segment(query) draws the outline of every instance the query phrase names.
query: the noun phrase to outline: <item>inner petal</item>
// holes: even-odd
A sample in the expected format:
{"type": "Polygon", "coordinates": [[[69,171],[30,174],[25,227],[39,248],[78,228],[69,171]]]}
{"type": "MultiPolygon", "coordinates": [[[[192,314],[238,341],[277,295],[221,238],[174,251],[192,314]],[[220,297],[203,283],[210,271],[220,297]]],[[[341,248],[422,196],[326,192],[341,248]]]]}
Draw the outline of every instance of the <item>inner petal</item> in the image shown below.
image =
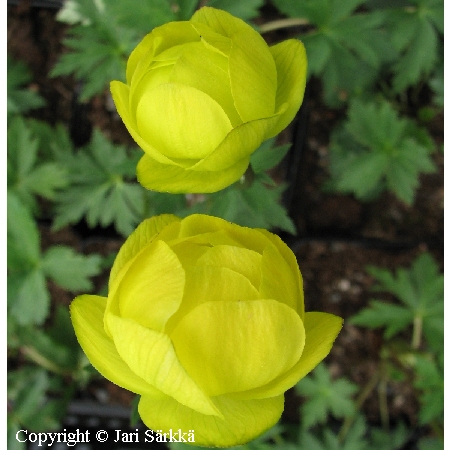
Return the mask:
{"type": "Polygon", "coordinates": [[[205,157],[212,152],[232,129],[231,123],[226,114],[219,104],[208,95],[192,87],[175,83],[161,84],[154,89],[145,89],[137,106],[136,117],[138,129],[142,137],[167,157],[192,159],[205,157]]]}

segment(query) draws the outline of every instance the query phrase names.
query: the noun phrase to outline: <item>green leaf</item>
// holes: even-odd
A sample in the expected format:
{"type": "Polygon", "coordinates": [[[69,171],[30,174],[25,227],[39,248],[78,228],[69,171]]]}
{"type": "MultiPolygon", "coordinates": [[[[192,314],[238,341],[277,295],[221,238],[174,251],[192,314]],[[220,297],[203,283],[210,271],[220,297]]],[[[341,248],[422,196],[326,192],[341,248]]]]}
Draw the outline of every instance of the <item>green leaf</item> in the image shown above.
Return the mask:
{"type": "Polygon", "coordinates": [[[441,51],[438,43],[443,32],[443,0],[417,1],[415,7],[403,8],[393,8],[386,13],[386,24],[391,36],[392,42],[400,54],[400,56],[392,67],[394,74],[393,85],[395,92],[401,92],[409,86],[415,85],[425,78],[429,76],[435,66],[441,51]]]}
{"type": "Polygon", "coordinates": [[[35,195],[39,195],[50,200],[54,199],[58,191],[67,185],[66,172],[57,162],[49,162],[39,163],[37,151],[39,147],[39,140],[21,117],[15,117],[11,122],[8,128],[8,188],[16,193],[24,203],[26,205],[33,210],[37,211],[37,204],[35,199],[35,195]]]}
{"type": "Polygon", "coordinates": [[[444,382],[443,371],[434,361],[426,357],[416,356],[416,379],[413,386],[422,391],[420,398],[421,408],[419,412],[419,423],[424,424],[429,423],[436,419],[440,422],[443,422],[444,412],[444,382]]]}
{"type": "Polygon", "coordinates": [[[409,205],[413,204],[415,192],[419,185],[419,173],[429,173],[437,170],[429,154],[434,150],[434,145],[426,131],[417,127],[413,121],[403,118],[399,118],[394,109],[386,102],[378,103],[366,103],[356,100],[351,103],[348,114],[348,119],[345,123],[343,128],[338,129],[332,134],[330,146],[330,166],[331,180],[328,184],[329,189],[345,193],[352,193],[361,200],[370,200],[376,197],[386,188],[393,192],[401,200],[409,205]]]}
{"type": "Polygon", "coordinates": [[[8,312],[16,321],[19,325],[38,324],[42,324],[48,315],[50,298],[47,288],[45,278],[41,270],[36,268],[26,272],[9,274],[8,277],[8,312]]]}
{"type": "Polygon", "coordinates": [[[287,144],[272,148],[275,141],[275,137],[264,142],[251,156],[250,161],[253,171],[257,174],[261,173],[274,167],[278,165],[284,157],[290,148],[290,144],[287,144]]]}
{"type": "Polygon", "coordinates": [[[439,272],[438,267],[430,254],[423,253],[414,261],[410,270],[401,268],[397,269],[395,276],[387,270],[368,266],[367,271],[378,280],[379,284],[374,288],[378,291],[386,291],[395,295],[404,305],[397,305],[375,300],[370,303],[370,307],[364,309],[350,319],[353,324],[371,328],[386,327],[385,338],[391,338],[418,319],[422,325],[423,331],[430,345],[437,350],[443,346],[443,335],[444,325],[443,321],[444,305],[443,301],[444,289],[444,278],[439,272]]]}
{"type": "Polygon", "coordinates": [[[33,80],[27,67],[23,62],[14,60],[8,56],[7,61],[7,113],[8,117],[12,114],[22,114],[32,109],[36,109],[45,106],[45,101],[40,95],[30,89],[24,89],[24,85],[28,84],[33,80]]]}
{"type": "Polygon", "coordinates": [[[418,443],[418,449],[421,450],[444,450],[444,443],[443,439],[430,437],[426,437],[421,439],[418,443]]]}
{"type": "Polygon", "coordinates": [[[285,186],[279,186],[274,188],[268,187],[256,178],[250,186],[246,187],[237,183],[217,193],[206,196],[204,201],[196,204],[192,207],[184,211],[182,215],[186,215],[194,213],[201,213],[216,216],[243,226],[263,228],[271,229],[276,227],[294,234],[296,233],[295,226],[290,218],[288,217],[286,209],[280,204],[280,198],[285,186]]]}
{"type": "Polygon", "coordinates": [[[372,447],[381,450],[397,450],[403,448],[410,438],[411,434],[407,427],[402,422],[394,428],[387,432],[381,429],[375,428],[370,428],[371,443],[372,447]]]}
{"type": "Polygon", "coordinates": [[[355,9],[364,2],[360,0],[312,0],[296,1],[274,0],[275,5],[286,15],[307,20],[313,28],[308,28],[308,32],[300,36],[305,45],[308,56],[309,75],[315,75],[321,77],[323,84],[325,101],[331,106],[339,106],[348,96],[366,91],[375,83],[379,71],[384,63],[395,59],[396,53],[383,28],[383,15],[378,12],[355,13],[355,9]]]}
{"type": "Polygon", "coordinates": [[[43,255],[42,262],[42,269],[46,276],[52,279],[55,283],[64,288],[73,292],[80,291],[90,291],[94,286],[89,278],[99,274],[101,270],[101,257],[98,255],[92,255],[88,256],[77,254],[71,247],[57,246],[53,246],[43,255]]]}
{"type": "Polygon", "coordinates": [[[7,198],[7,225],[8,265],[8,269],[15,271],[19,271],[23,270],[25,266],[33,266],[38,263],[40,256],[40,242],[38,230],[35,221],[27,209],[20,200],[16,194],[8,191],[7,198]]]}
{"type": "Polygon", "coordinates": [[[62,149],[61,161],[65,161],[68,172],[70,186],[56,197],[56,217],[53,225],[54,229],[59,229],[68,224],[78,223],[85,216],[89,226],[94,227],[98,225],[105,227],[114,224],[118,232],[125,236],[129,235],[144,217],[145,199],[145,191],[135,181],[135,168],[138,152],[134,152],[130,157],[123,146],[115,146],[104,137],[99,131],[95,130],[91,141],[87,146],[68,156],[66,150],[62,149]]]}
{"type": "Polygon", "coordinates": [[[260,14],[258,10],[263,4],[265,0],[247,0],[244,2],[241,0],[208,0],[205,5],[224,10],[235,16],[247,21],[256,17],[260,14]]]}
{"type": "Polygon", "coordinates": [[[357,390],[357,386],[344,378],[332,381],[331,376],[324,363],[315,368],[311,375],[304,378],[296,385],[296,391],[301,395],[307,398],[306,402],[301,406],[302,425],[305,429],[317,423],[325,423],[329,413],[338,418],[352,416],[355,412],[355,408],[354,403],[351,397],[357,390]]]}

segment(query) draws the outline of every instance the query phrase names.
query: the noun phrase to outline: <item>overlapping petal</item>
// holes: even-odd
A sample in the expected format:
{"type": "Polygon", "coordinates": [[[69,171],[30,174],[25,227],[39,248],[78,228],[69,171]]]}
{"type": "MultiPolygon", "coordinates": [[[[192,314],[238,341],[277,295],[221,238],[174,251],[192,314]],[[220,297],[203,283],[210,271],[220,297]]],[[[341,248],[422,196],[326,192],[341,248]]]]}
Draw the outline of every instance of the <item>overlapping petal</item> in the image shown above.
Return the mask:
{"type": "Polygon", "coordinates": [[[209,395],[214,396],[237,391],[244,391],[264,385],[290,369],[300,359],[305,341],[305,333],[302,321],[294,310],[274,300],[252,300],[250,301],[212,301],[199,305],[182,319],[171,335],[179,360],[191,376],[209,395]]]}
{"type": "Polygon", "coordinates": [[[179,362],[171,341],[167,335],[144,327],[129,319],[120,318],[110,313],[105,316],[113,336],[114,343],[120,356],[134,373],[162,392],[172,397],[180,403],[205,415],[215,415],[221,418],[221,413],[199,386],[190,377],[179,362]]]}
{"type": "Polygon", "coordinates": [[[143,395],[140,400],[138,410],[143,422],[150,428],[167,433],[170,429],[174,430],[193,431],[196,445],[216,447],[228,447],[241,444],[254,439],[271,427],[279,420],[284,406],[284,396],[280,395],[275,397],[258,400],[237,400],[222,396],[212,399],[223,415],[223,419],[212,415],[206,416],[178,403],[168,396],[160,395],[143,395]]]}
{"type": "Polygon", "coordinates": [[[306,339],[304,348],[301,356],[299,360],[291,369],[263,387],[245,392],[235,394],[234,397],[245,399],[265,398],[278,395],[294,386],[297,382],[305,376],[321,362],[329,353],[333,343],[342,328],[343,322],[342,318],[331,314],[319,312],[306,312],[304,322],[306,339]]]}
{"type": "Polygon", "coordinates": [[[158,394],[158,390],[133,372],[120,356],[113,342],[105,332],[103,326],[103,321],[106,305],[106,298],[93,295],[80,295],[71,303],[70,308],[71,318],[78,341],[94,367],[106,378],[118,385],[132,392],[142,394],[153,395],[158,394]]]}

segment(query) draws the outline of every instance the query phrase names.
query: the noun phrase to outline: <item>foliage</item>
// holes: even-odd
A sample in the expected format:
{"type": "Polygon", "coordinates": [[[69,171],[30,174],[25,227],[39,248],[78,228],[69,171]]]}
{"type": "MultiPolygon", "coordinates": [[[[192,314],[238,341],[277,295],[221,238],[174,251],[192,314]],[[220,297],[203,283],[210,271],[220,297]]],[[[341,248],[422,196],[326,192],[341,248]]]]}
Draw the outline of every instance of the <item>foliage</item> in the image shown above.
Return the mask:
{"type": "Polygon", "coordinates": [[[48,313],[50,297],[46,283],[46,278],[50,278],[62,288],[72,291],[92,289],[92,283],[89,278],[96,275],[100,272],[100,257],[96,255],[85,256],[75,253],[72,248],[63,246],[50,247],[47,251],[41,253],[38,229],[32,217],[20,200],[13,192],[8,192],[8,317],[21,325],[36,324],[42,324],[48,313]]]}
{"type": "MultiPolygon", "coordinates": [[[[438,348],[443,345],[444,279],[431,255],[427,253],[423,253],[414,261],[410,270],[398,268],[394,276],[389,270],[373,267],[366,269],[379,283],[373,290],[380,291],[386,291],[394,294],[403,304],[397,305],[377,300],[371,300],[369,308],[364,309],[351,319],[351,323],[371,328],[385,327],[384,338],[389,339],[413,323],[418,331],[422,329],[430,345],[434,348],[438,348]]],[[[415,348],[420,342],[420,334],[413,337],[415,348]]]]}
{"type": "Polygon", "coordinates": [[[16,194],[26,206],[36,213],[38,210],[38,205],[36,199],[36,194],[49,200],[53,200],[59,190],[67,185],[66,171],[61,165],[53,161],[40,162],[38,151],[41,143],[38,137],[22,117],[18,116],[11,120],[8,128],[7,145],[8,143],[7,158],[7,173],[8,189],[16,194]]]}
{"type": "Polygon", "coordinates": [[[310,376],[306,377],[297,384],[296,390],[301,396],[308,398],[301,408],[301,423],[303,428],[308,428],[314,424],[326,422],[329,412],[336,418],[342,418],[346,416],[351,416],[355,413],[354,404],[351,397],[357,392],[357,386],[344,378],[332,382],[330,373],[322,362],[313,372],[310,376]]]}
{"type": "Polygon", "coordinates": [[[8,118],[12,115],[25,113],[30,110],[40,108],[45,105],[44,99],[30,88],[24,88],[25,85],[29,84],[32,80],[31,74],[28,68],[23,62],[15,60],[8,56],[7,61],[7,112],[8,118]]]}
{"type": "Polygon", "coordinates": [[[345,193],[352,193],[361,200],[369,200],[379,195],[383,190],[388,189],[408,205],[413,204],[415,191],[419,185],[419,174],[434,172],[436,168],[429,155],[435,148],[431,139],[425,130],[421,129],[410,119],[400,118],[390,104],[384,101],[380,103],[364,103],[355,99],[350,105],[347,122],[332,134],[330,146],[330,167],[331,179],[326,188],[345,193]]]}

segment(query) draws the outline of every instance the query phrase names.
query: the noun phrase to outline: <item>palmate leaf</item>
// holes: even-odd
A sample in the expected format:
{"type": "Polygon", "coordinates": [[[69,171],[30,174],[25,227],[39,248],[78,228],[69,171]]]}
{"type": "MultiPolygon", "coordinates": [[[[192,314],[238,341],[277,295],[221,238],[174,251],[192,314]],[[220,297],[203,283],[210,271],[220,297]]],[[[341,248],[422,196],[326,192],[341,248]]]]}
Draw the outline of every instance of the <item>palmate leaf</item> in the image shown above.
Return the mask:
{"type": "Polygon", "coordinates": [[[329,372],[324,363],[318,365],[311,375],[304,378],[296,385],[296,391],[301,395],[307,398],[306,402],[301,406],[301,421],[302,425],[305,429],[317,423],[325,423],[330,412],[334,417],[339,418],[353,415],[355,411],[354,403],[351,397],[357,390],[357,386],[344,378],[333,381],[329,372]]]}
{"type": "Polygon", "coordinates": [[[208,0],[205,5],[224,10],[235,16],[240,18],[244,20],[249,20],[259,15],[258,9],[264,4],[264,0],[247,0],[244,2],[241,0],[208,0]]]}
{"type": "Polygon", "coordinates": [[[38,93],[24,87],[32,81],[31,75],[27,67],[23,62],[14,60],[8,56],[7,61],[7,113],[9,117],[12,114],[19,114],[24,113],[32,109],[36,109],[45,106],[45,101],[38,93]]]}
{"type": "Polygon", "coordinates": [[[410,270],[401,268],[397,269],[395,276],[387,270],[368,266],[367,271],[378,280],[379,284],[374,289],[378,291],[386,291],[395,295],[403,304],[397,305],[375,300],[370,303],[370,307],[364,309],[350,319],[352,324],[373,328],[385,327],[385,338],[391,338],[411,324],[416,319],[423,321],[423,330],[428,342],[433,348],[438,349],[443,345],[443,318],[444,306],[443,302],[444,284],[443,274],[439,274],[438,266],[429,253],[423,253],[414,261],[410,270]]]}
{"type": "Polygon", "coordinates": [[[205,201],[197,204],[182,213],[182,215],[186,215],[194,213],[201,213],[216,216],[243,226],[263,228],[269,229],[278,228],[287,231],[292,234],[296,233],[295,226],[289,217],[286,210],[280,203],[281,195],[285,187],[281,185],[277,187],[269,187],[257,179],[255,179],[252,184],[248,187],[236,183],[221,191],[207,196],[205,201]]]}
{"type": "Polygon", "coordinates": [[[68,53],[63,54],[51,72],[51,76],[74,74],[76,79],[83,82],[80,94],[80,100],[86,100],[97,94],[101,93],[109,84],[111,80],[124,80],[126,60],[133,49],[144,35],[148,33],[155,27],[176,19],[176,13],[171,9],[172,4],[167,0],[123,0],[119,2],[115,0],[73,0],[67,2],[58,15],[59,20],[75,25],[69,29],[68,36],[63,42],[69,49],[68,53]]]}
{"type": "Polygon", "coordinates": [[[84,290],[92,287],[88,278],[98,274],[100,270],[100,257],[79,255],[71,249],[66,249],[64,253],[57,247],[51,247],[42,258],[40,248],[39,234],[36,223],[28,210],[14,192],[8,192],[8,221],[7,225],[8,245],[8,264],[7,291],[8,317],[20,325],[37,324],[43,323],[47,316],[49,309],[50,295],[47,288],[46,276],[52,277],[57,284],[73,291],[84,290]]]}
{"type": "Polygon", "coordinates": [[[435,149],[432,141],[425,130],[418,128],[413,121],[405,118],[399,118],[396,112],[387,102],[378,103],[365,103],[355,99],[350,105],[348,113],[348,118],[343,127],[333,133],[330,145],[330,162],[331,182],[327,185],[330,189],[345,193],[352,193],[361,200],[370,200],[378,195],[385,189],[389,189],[401,200],[410,205],[414,200],[415,192],[419,185],[419,174],[433,172],[436,168],[430,157],[430,153],[435,149]]]}
{"type": "Polygon", "coordinates": [[[116,146],[107,140],[99,131],[95,130],[91,141],[87,146],[75,153],[68,155],[64,148],[61,158],[67,164],[68,176],[70,186],[56,197],[56,217],[53,225],[54,229],[59,229],[68,224],[76,223],[85,217],[89,226],[94,227],[98,225],[105,227],[114,224],[118,232],[125,236],[129,235],[143,218],[146,197],[145,192],[135,181],[135,166],[139,155],[137,151],[129,156],[124,146],[116,146]]]}
{"type": "Polygon", "coordinates": [[[36,212],[38,209],[35,196],[38,195],[51,200],[55,198],[56,194],[59,190],[67,185],[66,173],[63,167],[54,161],[48,162],[40,162],[38,156],[39,138],[23,118],[18,116],[13,118],[8,128],[8,137],[7,141],[8,147],[7,168],[8,166],[8,189],[16,194],[27,207],[36,212]]]}
{"type": "Polygon", "coordinates": [[[321,437],[319,438],[305,429],[301,431],[300,435],[298,448],[312,450],[365,450],[371,448],[375,448],[370,446],[365,438],[367,427],[363,416],[359,414],[354,423],[347,433],[343,442],[341,442],[337,435],[327,428],[321,437]]]}
{"type": "Polygon", "coordinates": [[[412,0],[413,6],[406,8],[391,8],[385,10],[385,19],[391,35],[392,42],[400,56],[393,66],[394,77],[393,85],[395,92],[400,92],[409,86],[415,85],[422,79],[429,76],[438,61],[440,49],[439,41],[443,32],[444,0],[412,0]]]}
{"type": "Polygon", "coordinates": [[[375,82],[377,74],[382,64],[395,59],[395,50],[382,30],[383,20],[383,15],[377,12],[355,13],[355,9],[364,2],[360,0],[315,0],[295,1],[275,0],[274,2],[280,11],[291,17],[306,19],[315,29],[300,37],[307,49],[309,74],[321,77],[324,85],[324,95],[326,102],[332,106],[336,106],[351,93],[356,93],[366,90],[375,82]]]}

